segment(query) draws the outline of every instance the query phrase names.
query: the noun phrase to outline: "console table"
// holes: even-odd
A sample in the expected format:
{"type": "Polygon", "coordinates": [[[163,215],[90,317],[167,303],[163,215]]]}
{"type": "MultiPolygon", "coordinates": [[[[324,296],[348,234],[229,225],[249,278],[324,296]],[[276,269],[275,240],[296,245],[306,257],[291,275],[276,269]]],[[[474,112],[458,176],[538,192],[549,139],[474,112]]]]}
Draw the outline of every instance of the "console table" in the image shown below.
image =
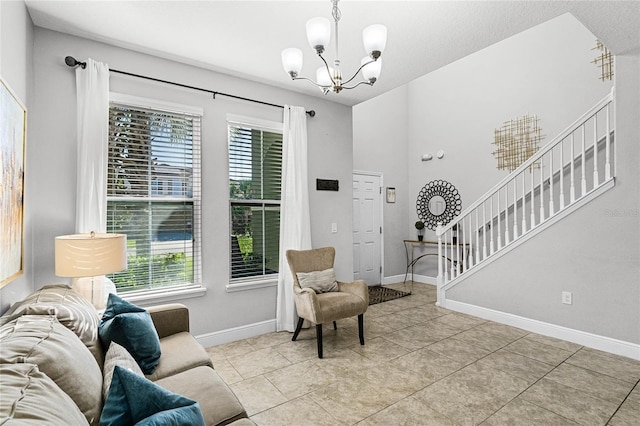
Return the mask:
{"type": "MultiPolygon", "coordinates": [[[[413,284],[414,276],[414,266],[419,260],[427,256],[438,256],[438,241],[431,241],[407,240],[403,240],[405,249],[406,259],[406,269],[404,281],[403,283],[406,283],[409,272],[411,269],[411,281],[413,284]],[[415,247],[426,248],[436,248],[436,253],[425,253],[415,257],[415,247]]],[[[460,262],[469,254],[470,244],[454,244],[453,246],[460,250],[460,262]]],[[[458,261],[447,257],[446,253],[442,256],[454,264],[458,261]]],[[[448,242],[446,252],[449,253],[452,245],[448,242]]]]}

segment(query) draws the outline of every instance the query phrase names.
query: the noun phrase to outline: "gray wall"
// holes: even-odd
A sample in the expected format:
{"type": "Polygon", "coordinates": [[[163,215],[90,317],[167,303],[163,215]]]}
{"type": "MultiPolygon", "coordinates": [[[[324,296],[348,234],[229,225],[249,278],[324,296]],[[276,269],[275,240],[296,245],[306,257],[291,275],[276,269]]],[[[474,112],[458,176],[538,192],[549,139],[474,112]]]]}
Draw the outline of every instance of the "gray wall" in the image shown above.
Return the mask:
{"type": "Polygon", "coordinates": [[[0,291],[0,312],[6,309],[10,302],[21,299],[33,290],[33,266],[34,259],[32,253],[33,224],[34,182],[30,175],[31,169],[29,158],[36,152],[36,148],[31,141],[31,132],[33,128],[33,25],[23,2],[12,2],[0,1],[0,75],[5,82],[13,91],[27,108],[27,163],[25,167],[26,176],[25,181],[24,218],[25,227],[24,238],[24,274],[5,286],[0,291]]]}
{"type": "MultiPolygon", "coordinates": [[[[66,281],[54,276],[54,236],[74,232],[76,173],[76,100],[74,71],[64,64],[64,56],[70,55],[82,60],[88,57],[107,63],[112,68],[278,104],[300,105],[317,111],[316,117],[308,119],[310,200],[312,216],[312,241],[315,246],[334,245],[337,251],[336,271],[339,278],[350,279],[352,275],[351,222],[351,197],[350,184],[352,165],[352,129],[351,108],[307,96],[112,46],[35,27],[34,38],[34,97],[31,110],[32,129],[29,136],[32,152],[28,159],[29,177],[32,182],[32,202],[29,208],[34,239],[31,257],[33,261],[29,290],[48,283],[66,281]],[[339,193],[315,192],[315,178],[339,179],[343,184],[339,193]],[[332,221],[338,223],[338,234],[330,233],[332,221]]],[[[276,287],[226,293],[225,286],[228,282],[229,236],[227,142],[226,114],[230,113],[274,121],[282,121],[282,109],[220,97],[214,99],[208,94],[124,76],[112,73],[110,79],[110,91],[125,93],[204,108],[202,155],[203,284],[207,289],[206,296],[181,300],[191,309],[192,332],[200,335],[275,319],[276,287]]],[[[2,291],[2,310],[17,299],[2,291]]]]}
{"type": "MultiPolygon", "coordinates": [[[[408,83],[404,98],[399,90],[395,98],[377,98],[354,107],[354,165],[379,154],[378,161],[370,163],[385,175],[398,173],[396,159],[405,159],[404,176],[398,176],[398,193],[408,192],[404,199],[406,213],[399,228],[386,227],[385,246],[415,235],[415,201],[420,188],[431,179],[446,179],[455,184],[462,196],[463,208],[469,205],[508,173],[496,170],[496,161],[492,154],[493,129],[501,126],[502,122],[528,113],[539,115],[546,143],[610,91],[613,83],[598,81],[599,69],[589,62],[597,55],[592,49],[596,37],[570,15],[563,15],[408,83]],[[403,141],[390,141],[383,132],[391,128],[407,138],[403,141]],[[421,162],[419,156],[428,152],[434,154],[433,161],[421,162]],[[438,148],[446,151],[441,161],[434,157],[438,148]],[[371,115],[378,120],[374,129],[369,129],[371,115]],[[408,117],[396,122],[405,113],[408,117]]],[[[638,117],[638,52],[616,57],[617,121],[616,140],[617,162],[616,187],[606,194],[449,291],[446,298],[629,342],[640,342],[640,227],[638,221],[639,146],[638,117]],[[573,306],[560,304],[562,290],[573,292],[573,306]]],[[[387,276],[404,270],[405,252],[388,250],[386,254],[387,276]]],[[[429,277],[437,274],[436,263],[424,262],[416,272],[429,277]]],[[[432,231],[425,238],[436,238],[432,231]]]]}
{"type": "Polygon", "coordinates": [[[616,56],[615,69],[617,125],[616,131],[617,159],[616,186],[611,190],[510,253],[447,292],[447,298],[550,323],[631,343],[640,344],[640,195],[638,190],[640,155],[640,135],[638,129],[640,118],[640,53],[616,56]],[[573,305],[561,305],[561,291],[573,292],[573,305]]]}
{"type": "MultiPolygon", "coordinates": [[[[425,184],[433,179],[443,179],[452,183],[460,192],[463,209],[469,206],[493,186],[509,174],[509,170],[496,170],[497,161],[494,156],[494,129],[502,127],[503,122],[526,115],[537,115],[544,137],[539,146],[544,145],[611,91],[612,83],[598,81],[599,70],[591,61],[594,55],[595,36],[568,13],[482,50],[409,83],[408,111],[410,116],[408,156],[410,160],[409,185],[414,199],[425,184]],[[434,160],[427,162],[417,161],[424,152],[433,152],[434,160]],[[445,157],[440,160],[434,157],[438,149],[445,150],[445,157]]],[[[437,267],[419,270],[429,276],[437,276],[437,267]]],[[[436,240],[435,231],[425,232],[425,239],[436,240]]]]}
{"type": "MultiPolygon", "coordinates": [[[[541,145],[549,141],[610,91],[613,83],[597,81],[598,69],[590,62],[594,56],[595,36],[568,13],[459,60],[411,82],[393,98],[382,96],[354,106],[354,162],[367,161],[385,175],[392,174],[403,179],[396,189],[399,194],[405,193],[405,217],[393,218],[402,221],[385,230],[385,247],[395,244],[401,248],[385,252],[386,276],[404,273],[406,263],[401,241],[406,238],[415,239],[416,199],[422,187],[431,180],[444,179],[455,185],[461,195],[463,209],[475,201],[486,191],[506,176],[509,172],[497,170],[493,152],[494,129],[500,127],[504,121],[527,114],[537,114],[544,136],[541,145]],[[433,161],[421,162],[421,156],[427,153],[433,154],[433,161]],[[442,148],[446,153],[442,160],[436,159],[436,152],[442,148]],[[386,131],[393,129],[395,137],[388,138],[386,131]],[[376,126],[371,125],[370,117],[376,117],[376,126]]],[[[419,262],[415,270],[419,275],[436,277],[437,265],[433,256],[419,262]]],[[[436,241],[435,231],[426,230],[424,239],[436,241]]]]}
{"type": "Polygon", "coordinates": [[[396,276],[405,272],[404,262],[400,265],[399,258],[404,259],[403,237],[406,233],[406,223],[411,219],[407,207],[413,196],[408,192],[407,157],[408,121],[406,110],[407,85],[405,85],[377,97],[372,101],[362,103],[354,107],[353,113],[354,119],[353,127],[354,171],[383,172],[383,186],[396,188],[396,203],[383,203],[384,264],[383,269],[384,277],[396,276]]]}

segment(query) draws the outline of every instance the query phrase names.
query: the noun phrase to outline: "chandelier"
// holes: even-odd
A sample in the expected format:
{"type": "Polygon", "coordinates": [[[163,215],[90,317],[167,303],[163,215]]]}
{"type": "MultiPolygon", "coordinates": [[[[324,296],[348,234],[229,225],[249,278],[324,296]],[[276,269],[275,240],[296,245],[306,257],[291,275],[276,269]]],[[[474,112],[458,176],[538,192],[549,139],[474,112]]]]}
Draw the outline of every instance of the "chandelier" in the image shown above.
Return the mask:
{"type": "Polygon", "coordinates": [[[315,82],[309,78],[299,76],[303,62],[303,52],[297,48],[288,48],[282,51],[281,56],[284,69],[291,76],[292,80],[306,80],[318,86],[325,95],[330,91],[338,93],[343,89],[352,89],[363,84],[373,85],[379,77],[381,70],[381,61],[380,57],[386,45],[387,30],[384,25],[376,24],[366,27],[363,31],[363,37],[364,47],[367,54],[361,61],[361,65],[351,78],[344,81],[341,73],[338,46],[338,24],[341,17],[341,13],[338,7],[338,0],[331,0],[334,25],[335,58],[333,67],[329,66],[326,59],[322,55],[331,38],[331,24],[328,19],[321,17],[311,18],[306,24],[306,30],[308,42],[325,65],[317,69],[315,82]],[[363,81],[348,86],[357,76],[362,70],[363,81]]]}

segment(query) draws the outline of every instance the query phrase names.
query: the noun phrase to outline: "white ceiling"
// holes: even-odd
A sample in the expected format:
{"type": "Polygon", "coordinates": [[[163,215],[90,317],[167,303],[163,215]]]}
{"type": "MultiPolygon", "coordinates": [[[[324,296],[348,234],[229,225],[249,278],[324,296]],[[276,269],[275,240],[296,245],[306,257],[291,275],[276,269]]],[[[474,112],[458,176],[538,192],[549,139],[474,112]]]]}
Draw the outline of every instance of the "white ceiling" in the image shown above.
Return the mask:
{"type": "MultiPolygon", "coordinates": [[[[306,60],[301,74],[312,78],[321,63],[307,43],[304,26],[309,18],[317,16],[331,17],[331,1],[292,1],[156,1],[95,1],[25,0],[34,25],[131,49],[315,96],[325,96],[316,87],[305,81],[291,81],[282,69],[279,52],[286,47],[300,47],[306,60]]],[[[640,50],[640,1],[373,1],[343,0],[338,4],[343,14],[339,26],[341,67],[345,76],[356,70],[360,60],[365,55],[361,37],[361,30],[371,23],[382,23],[388,27],[388,43],[382,58],[383,64],[381,77],[373,87],[364,86],[328,96],[333,101],[348,105],[354,105],[397,87],[499,41],[567,12],[571,13],[596,35],[616,54],[640,50]]],[[[137,72],[123,64],[110,65],[124,71],[137,72]]],[[[330,48],[327,59],[333,60],[335,53],[330,48]]]]}

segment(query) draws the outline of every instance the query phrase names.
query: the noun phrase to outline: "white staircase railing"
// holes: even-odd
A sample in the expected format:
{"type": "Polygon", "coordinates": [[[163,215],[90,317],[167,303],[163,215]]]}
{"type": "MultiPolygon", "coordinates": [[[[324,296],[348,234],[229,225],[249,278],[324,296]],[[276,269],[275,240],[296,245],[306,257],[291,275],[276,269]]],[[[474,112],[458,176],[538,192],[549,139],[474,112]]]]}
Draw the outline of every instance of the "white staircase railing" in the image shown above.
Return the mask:
{"type": "Polygon", "coordinates": [[[445,226],[439,225],[436,230],[438,241],[438,302],[444,301],[444,290],[452,286],[454,282],[487,263],[500,252],[519,242],[547,223],[558,218],[561,213],[607,183],[612,183],[614,178],[613,143],[615,126],[614,95],[613,91],[511,173],[445,226]]]}

